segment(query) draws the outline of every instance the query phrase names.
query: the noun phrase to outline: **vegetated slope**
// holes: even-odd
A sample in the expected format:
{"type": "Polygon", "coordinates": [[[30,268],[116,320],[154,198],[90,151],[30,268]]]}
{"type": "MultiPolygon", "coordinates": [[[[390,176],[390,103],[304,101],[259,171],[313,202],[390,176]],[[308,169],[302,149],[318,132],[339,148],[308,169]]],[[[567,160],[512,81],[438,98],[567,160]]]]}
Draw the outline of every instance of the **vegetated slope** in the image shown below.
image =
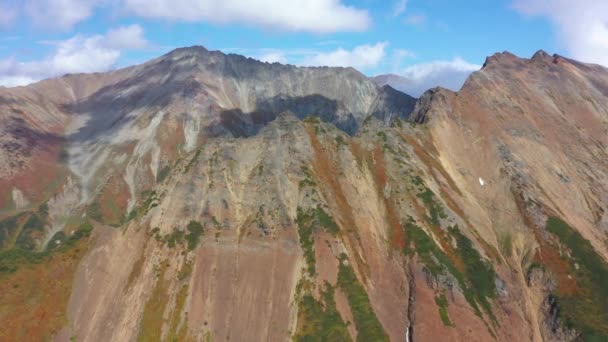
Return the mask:
{"type": "MultiPolygon", "coordinates": [[[[482,70],[472,75],[457,94],[443,89],[430,90],[417,101],[388,87],[379,88],[353,69],[301,68],[264,63],[198,48],[180,49],[145,64],[107,74],[68,76],[82,92],[69,98],[40,95],[34,100],[2,106],[2,121],[19,122],[19,109],[38,108],[41,99],[53,105],[36,113],[37,121],[56,111],[61,119],[55,131],[23,121],[21,126],[56,135],[60,152],[48,162],[66,175],[59,181],[40,180],[41,187],[9,189],[0,230],[3,253],[0,258],[3,282],[16,287],[0,294],[1,313],[17,312],[13,305],[24,292],[18,291],[36,266],[62,264],[65,253],[88,246],[77,269],[64,266],[60,277],[63,302],[36,332],[41,339],[52,335],[58,340],[273,340],[391,341],[460,340],[566,340],[607,336],[606,255],[607,205],[608,72],[602,68],[539,52],[530,61],[505,53],[489,57],[482,70]],[[86,220],[96,223],[94,234],[78,226],[86,220]]],[[[30,154],[16,152],[2,160],[24,159],[20,165],[7,164],[16,176],[38,179],[30,154]]],[[[1,90],[3,98],[24,98],[58,78],[25,88],[1,90]]],[[[2,317],[2,323],[38,319],[21,313],[2,317]]],[[[33,300],[30,305],[50,311],[48,301],[33,300]]],[[[12,174],[1,179],[16,185],[12,174]]],[[[23,139],[18,130],[10,139],[23,139]]]]}

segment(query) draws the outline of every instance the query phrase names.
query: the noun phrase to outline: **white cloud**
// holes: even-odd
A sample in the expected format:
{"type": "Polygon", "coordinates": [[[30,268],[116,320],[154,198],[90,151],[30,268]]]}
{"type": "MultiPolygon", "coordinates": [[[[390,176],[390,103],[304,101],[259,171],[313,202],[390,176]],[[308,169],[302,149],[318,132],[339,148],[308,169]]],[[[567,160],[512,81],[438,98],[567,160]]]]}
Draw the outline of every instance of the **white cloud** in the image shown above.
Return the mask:
{"type": "Polygon", "coordinates": [[[0,85],[10,86],[23,85],[42,79],[62,75],[68,73],[74,73],[106,71],[112,68],[120,56],[122,49],[137,48],[144,46],[146,42],[143,36],[143,31],[137,24],[108,31],[107,35],[82,36],[78,35],[63,41],[54,42],[55,50],[49,57],[38,61],[20,62],[11,57],[0,61],[0,85]]]}
{"type": "MultiPolygon", "coordinates": [[[[342,67],[353,67],[362,70],[375,67],[382,63],[385,57],[388,44],[387,42],[379,42],[372,45],[368,44],[360,45],[348,50],[341,47],[333,50],[329,50],[310,48],[294,48],[288,49],[266,48],[253,49],[243,48],[223,48],[221,50],[227,53],[235,53],[247,56],[265,62],[287,64],[287,63],[298,66],[319,66],[342,67]]],[[[395,58],[399,56],[403,58],[410,57],[414,57],[413,53],[407,50],[397,49],[392,54],[395,58]]]]}
{"type": "Polygon", "coordinates": [[[88,38],[77,36],[57,44],[57,50],[55,54],[50,60],[52,69],[54,74],[88,72],[92,72],[109,69],[120,56],[120,50],[104,47],[104,37],[100,36],[94,36],[88,38]]]}
{"type": "Polygon", "coordinates": [[[412,14],[407,16],[404,20],[405,23],[409,25],[416,26],[420,26],[425,24],[427,20],[427,19],[426,15],[422,14],[412,14]]]}
{"type": "Polygon", "coordinates": [[[409,50],[403,49],[395,49],[393,52],[393,56],[396,58],[412,58],[416,57],[416,54],[413,52],[409,50]]]}
{"type": "Polygon", "coordinates": [[[278,63],[285,64],[288,62],[287,57],[284,53],[278,51],[274,52],[269,52],[255,58],[257,59],[264,62],[273,63],[277,62],[278,63]]]}
{"type": "MultiPolygon", "coordinates": [[[[0,76],[0,86],[11,87],[13,87],[25,85],[33,83],[37,81],[36,79],[33,79],[26,76],[8,76],[4,77],[0,76]]],[[[0,69],[1,72],[3,70],[1,69],[0,69]]]]}
{"type": "MultiPolygon", "coordinates": [[[[297,0],[285,1],[263,0],[88,0],[3,0],[0,4],[0,27],[12,24],[18,15],[22,14],[31,20],[35,25],[46,28],[68,31],[75,25],[91,17],[96,9],[104,6],[122,10],[142,17],[194,22],[203,21],[220,24],[242,23],[272,29],[321,33],[352,31],[364,31],[371,25],[371,18],[367,10],[343,4],[341,0],[297,0]]],[[[405,4],[405,0],[398,1],[405,4]]]]}
{"type": "Polygon", "coordinates": [[[0,3],[0,28],[3,27],[10,26],[15,20],[17,16],[18,12],[16,6],[12,5],[8,3],[0,3]]]}
{"type": "Polygon", "coordinates": [[[333,45],[338,45],[343,44],[343,42],[338,40],[325,40],[317,43],[316,45],[322,46],[333,45]]]}
{"type": "Polygon", "coordinates": [[[251,0],[247,1],[235,0],[124,0],[124,4],[127,10],[142,17],[159,18],[180,21],[205,21],[222,24],[233,23],[243,23],[291,31],[303,31],[321,33],[344,31],[363,31],[369,27],[371,20],[367,11],[344,5],[340,0],[296,0],[286,1],[264,0],[251,0]]]}
{"type": "Polygon", "coordinates": [[[392,71],[393,70],[398,70],[402,64],[403,60],[405,59],[416,58],[416,54],[413,52],[409,50],[403,49],[395,49],[392,51],[391,60],[390,59],[392,71]]]}
{"type": "Polygon", "coordinates": [[[383,59],[385,55],[385,49],[388,44],[387,42],[380,42],[373,45],[363,45],[357,46],[351,50],[347,50],[340,48],[330,52],[320,52],[304,58],[304,60],[297,64],[305,66],[332,66],[353,67],[359,69],[364,69],[377,66],[383,59]]]}
{"type": "Polygon", "coordinates": [[[134,25],[125,26],[114,29],[109,30],[104,38],[104,45],[109,48],[118,49],[138,49],[145,48],[148,44],[143,35],[143,29],[140,25],[132,24],[134,25]]]}
{"type": "Polygon", "coordinates": [[[392,15],[396,17],[400,15],[406,10],[407,4],[407,0],[397,0],[394,5],[393,7],[393,11],[392,15]]]}
{"type": "Polygon", "coordinates": [[[598,63],[608,66],[608,1],[602,0],[514,0],[514,6],[517,11],[526,15],[547,17],[551,20],[557,31],[558,38],[573,58],[588,62],[598,63]]]}
{"type": "Polygon", "coordinates": [[[36,25],[49,28],[54,28],[62,30],[69,30],[76,24],[88,18],[92,15],[95,6],[99,5],[104,0],[25,0],[24,7],[24,12],[36,25]]]}
{"type": "Polygon", "coordinates": [[[397,89],[414,96],[419,96],[426,90],[439,86],[455,91],[459,90],[470,73],[480,69],[482,65],[472,64],[460,58],[455,58],[450,61],[440,60],[417,64],[409,66],[397,72],[402,77],[397,81],[394,80],[390,85],[397,89]]]}

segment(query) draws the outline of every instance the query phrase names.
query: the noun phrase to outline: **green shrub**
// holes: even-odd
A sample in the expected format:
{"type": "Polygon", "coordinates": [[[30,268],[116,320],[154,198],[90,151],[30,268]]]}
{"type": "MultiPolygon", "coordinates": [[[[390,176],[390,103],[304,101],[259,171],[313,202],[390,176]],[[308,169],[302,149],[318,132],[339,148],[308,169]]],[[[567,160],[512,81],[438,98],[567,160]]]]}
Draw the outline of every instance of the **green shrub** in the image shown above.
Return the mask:
{"type": "Polygon", "coordinates": [[[503,252],[506,257],[510,257],[512,254],[512,248],[513,250],[512,243],[512,237],[510,233],[506,232],[500,236],[499,239],[499,243],[501,251],[503,252]]]}
{"type": "Polygon", "coordinates": [[[182,230],[178,229],[174,229],[173,232],[165,236],[165,240],[169,248],[174,248],[177,244],[181,244],[183,241],[184,236],[184,232],[182,230]]]}
{"type": "Polygon", "coordinates": [[[141,192],[141,198],[145,198],[142,204],[138,207],[137,207],[130,211],[126,218],[124,223],[132,220],[138,217],[144,216],[153,208],[157,206],[159,199],[155,190],[151,191],[150,190],[146,190],[141,192]]]}
{"type": "Polygon", "coordinates": [[[329,233],[335,236],[339,232],[339,228],[331,216],[326,213],[321,207],[314,208],[314,215],[315,221],[325,229],[329,233]]]}
{"type": "Polygon", "coordinates": [[[188,173],[188,172],[190,169],[198,159],[202,150],[201,148],[198,148],[195,153],[193,157],[188,163],[184,169],[183,174],[188,173]]]}
{"type": "Polygon", "coordinates": [[[96,201],[92,202],[87,208],[86,213],[87,211],[87,217],[91,218],[92,219],[101,223],[103,222],[103,215],[102,213],[100,204],[96,201]]]}
{"type": "Polygon", "coordinates": [[[93,226],[89,221],[85,221],[85,222],[81,224],[75,232],[67,239],[66,244],[72,244],[81,239],[85,237],[88,237],[93,230],[93,226]]]}
{"type": "Polygon", "coordinates": [[[300,242],[308,268],[309,275],[312,276],[316,273],[315,266],[314,239],[313,234],[316,228],[320,227],[334,236],[338,235],[339,228],[331,216],[328,214],[320,207],[305,212],[298,206],[296,222],[298,226],[298,233],[300,238],[300,242]]]}
{"type": "Polygon", "coordinates": [[[48,215],[48,210],[49,210],[47,202],[40,204],[38,208],[38,213],[44,217],[46,218],[48,215]]]}
{"type": "Polygon", "coordinates": [[[192,250],[196,248],[200,240],[200,236],[204,235],[204,229],[200,222],[194,221],[190,221],[187,227],[188,232],[185,237],[186,240],[188,245],[188,250],[192,250]]]}
{"type": "Polygon", "coordinates": [[[412,183],[417,186],[423,186],[424,184],[424,183],[421,177],[417,175],[412,178],[412,183]]]}
{"type": "Polygon", "coordinates": [[[420,260],[434,276],[449,273],[456,279],[467,301],[475,311],[477,315],[482,316],[477,303],[479,303],[492,320],[496,323],[496,319],[491,309],[491,305],[487,298],[495,299],[495,274],[490,262],[484,261],[476,249],[472,246],[472,242],[460,233],[457,226],[449,228],[450,235],[456,239],[458,256],[464,265],[464,273],[459,270],[451,259],[438,247],[434,241],[422,228],[418,226],[413,218],[409,217],[404,226],[406,242],[403,252],[406,255],[418,254],[420,260]]]}
{"type": "Polygon", "coordinates": [[[167,267],[165,262],[164,264],[160,266],[159,275],[152,291],[144,307],[139,325],[139,329],[137,341],[141,342],[156,341],[162,341],[162,328],[167,319],[164,313],[169,299],[168,291],[169,285],[164,279],[164,277],[167,267]]]}
{"type": "Polygon", "coordinates": [[[427,217],[427,221],[433,225],[438,226],[440,225],[440,218],[443,219],[448,218],[444,211],[442,206],[435,200],[435,196],[433,192],[429,189],[425,187],[423,191],[417,194],[417,197],[421,199],[423,203],[429,212],[430,216],[427,217]]]}
{"type": "Polygon", "coordinates": [[[318,124],[321,122],[319,117],[317,116],[307,116],[303,121],[307,123],[318,124]]]}
{"type": "Polygon", "coordinates": [[[335,137],[335,140],[338,148],[339,148],[343,145],[346,146],[347,144],[344,139],[341,135],[339,135],[335,137]]]}
{"type": "Polygon", "coordinates": [[[25,213],[20,214],[6,218],[0,222],[0,248],[7,248],[11,247],[13,242],[14,236],[17,232],[19,228],[19,221],[21,217],[25,215],[25,213]]]}
{"type": "Polygon", "coordinates": [[[305,166],[301,166],[301,169],[303,173],[305,178],[299,183],[299,188],[301,189],[307,186],[313,187],[317,184],[314,182],[312,174],[309,169],[305,166]]]}
{"type": "Polygon", "coordinates": [[[449,228],[450,234],[456,239],[457,245],[457,251],[464,265],[466,277],[475,297],[482,307],[495,323],[496,319],[492,311],[491,306],[487,298],[492,299],[496,297],[496,275],[490,262],[483,259],[479,252],[473,247],[472,242],[459,231],[458,227],[453,227],[449,228]]]}
{"type": "Polygon", "coordinates": [[[212,216],[211,219],[212,223],[217,230],[221,229],[221,225],[219,221],[217,220],[215,216],[212,216]]]}
{"type": "Polygon", "coordinates": [[[557,237],[562,244],[570,250],[570,256],[569,260],[576,282],[580,289],[574,293],[568,295],[556,294],[559,315],[566,325],[582,332],[585,341],[608,341],[608,264],[594,249],[590,242],[583,237],[575,230],[559,218],[550,216],[546,223],[547,230],[557,237]]]}
{"type": "Polygon", "coordinates": [[[314,248],[313,229],[311,220],[310,216],[304,213],[299,206],[297,209],[297,215],[296,222],[298,226],[298,233],[300,241],[301,246],[303,251],[307,266],[308,272],[311,277],[316,273],[315,262],[316,264],[315,257],[314,248]]]}
{"type": "Polygon", "coordinates": [[[22,249],[29,250],[35,250],[38,246],[38,241],[40,236],[44,234],[44,225],[47,223],[36,214],[32,213],[28,218],[28,219],[23,226],[21,231],[16,241],[16,246],[22,249]]]}
{"type": "Polygon", "coordinates": [[[49,251],[53,250],[61,246],[68,238],[68,236],[62,231],[58,231],[60,232],[55,233],[51,239],[49,241],[46,247],[46,250],[49,251]]]}
{"type": "Polygon", "coordinates": [[[384,143],[386,143],[388,139],[386,133],[382,131],[378,131],[380,132],[377,132],[377,136],[381,138],[384,143]]]}
{"type": "Polygon", "coordinates": [[[323,302],[317,300],[311,295],[304,295],[299,303],[298,316],[299,331],[293,339],[298,342],[319,341],[333,341],[337,342],[344,341],[352,341],[347,329],[347,326],[337,310],[334,298],[334,289],[326,282],[324,291],[321,292],[321,298],[323,302]]]}
{"type": "Polygon", "coordinates": [[[435,297],[435,301],[438,307],[440,317],[444,325],[448,326],[452,326],[452,323],[449,317],[447,307],[448,307],[448,303],[447,299],[444,294],[440,294],[440,295],[435,297]]]}
{"type": "Polygon", "coordinates": [[[369,300],[367,293],[363,287],[359,282],[351,266],[347,265],[343,256],[340,261],[338,276],[338,285],[342,290],[346,296],[349,303],[357,330],[357,341],[365,342],[370,341],[390,341],[384,329],[378,320],[369,300]]]}
{"type": "Polygon", "coordinates": [[[169,165],[165,165],[159,170],[157,174],[156,181],[158,183],[162,183],[166,178],[169,174],[171,169],[169,165]]]}
{"type": "Polygon", "coordinates": [[[38,263],[48,259],[48,257],[54,253],[61,253],[71,248],[81,239],[89,236],[93,228],[92,224],[85,222],[79,226],[79,228],[61,244],[50,250],[46,250],[42,252],[38,252],[29,250],[25,250],[18,248],[13,248],[8,250],[0,251],[0,273],[11,273],[16,271],[18,267],[25,264],[38,263]]]}

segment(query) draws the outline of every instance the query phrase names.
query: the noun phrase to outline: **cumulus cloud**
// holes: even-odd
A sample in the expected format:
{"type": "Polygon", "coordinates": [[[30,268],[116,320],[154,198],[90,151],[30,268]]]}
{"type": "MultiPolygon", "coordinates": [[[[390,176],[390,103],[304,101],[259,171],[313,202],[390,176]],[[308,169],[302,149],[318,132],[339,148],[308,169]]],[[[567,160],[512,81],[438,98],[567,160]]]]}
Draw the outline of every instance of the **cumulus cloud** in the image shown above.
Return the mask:
{"type": "MultiPolygon", "coordinates": [[[[255,49],[239,48],[225,48],[221,50],[227,53],[235,53],[247,56],[264,62],[275,63],[290,64],[298,66],[319,66],[342,67],[353,67],[362,70],[375,67],[382,63],[385,57],[388,44],[387,42],[379,42],[375,44],[365,44],[357,46],[351,49],[338,48],[330,50],[311,48],[294,48],[288,49],[266,48],[255,49]]],[[[408,50],[396,49],[392,56],[399,56],[403,58],[415,56],[408,50]]]]}
{"type": "Polygon", "coordinates": [[[192,22],[203,21],[220,24],[243,23],[273,29],[324,33],[367,30],[372,20],[367,10],[343,4],[341,0],[298,0],[284,1],[262,0],[87,0],[4,0],[0,5],[0,25],[10,25],[20,12],[38,26],[67,31],[77,24],[91,17],[97,8],[106,6],[113,7],[141,17],[192,22]],[[5,4],[13,1],[11,7],[5,4]]]}
{"type": "Polygon", "coordinates": [[[406,67],[398,72],[400,77],[391,79],[389,84],[395,88],[413,96],[419,96],[426,90],[439,86],[455,91],[459,90],[470,73],[480,69],[481,65],[470,63],[460,58],[455,58],[449,61],[440,60],[416,64],[406,67]]]}
{"type": "Polygon", "coordinates": [[[106,47],[116,49],[139,49],[144,48],[149,44],[144,37],[143,29],[140,25],[132,24],[134,25],[124,26],[114,29],[109,30],[103,39],[103,42],[106,47]]]}
{"type": "Polygon", "coordinates": [[[49,28],[54,28],[62,30],[69,30],[76,24],[88,18],[92,15],[94,9],[97,5],[101,4],[103,0],[24,0],[24,12],[36,25],[49,28]]]}
{"type": "Polygon", "coordinates": [[[143,30],[137,25],[132,25],[111,30],[105,35],[82,36],[78,35],[63,41],[54,42],[54,50],[52,54],[44,59],[36,61],[21,62],[12,57],[0,61],[0,85],[9,86],[25,85],[46,78],[71,73],[93,72],[106,71],[112,68],[120,56],[123,49],[138,48],[145,46],[146,42],[143,36],[143,30]]]}
{"type": "Polygon", "coordinates": [[[382,61],[385,56],[385,50],[388,43],[386,42],[380,42],[373,45],[362,45],[354,47],[352,50],[348,50],[341,48],[328,52],[320,52],[304,58],[304,60],[297,64],[305,66],[332,66],[353,67],[359,69],[364,69],[377,66],[382,61]]]}
{"type": "Polygon", "coordinates": [[[371,20],[367,11],[342,4],[340,0],[293,0],[289,1],[257,0],[242,1],[238,0],[123,0],[128,11],[143,17],[158,18],[181,21],[205,21],[222,24],[235,23],[243,23],[292,31],[303,31],[321,33],[325,33],[341,31],[363,31],[369,27],[371,20]]]}
{"type": "Polygon", "coordinates": [[[268,52],[258,57],[254,57],[257,59],[264,62],[273,63],[278,62],[276,63],[286,64],[288,61],[287,57],[285,53],[278,51],[274,51],[276,52],[268,52]]]}
{"type": "Polygon", "coordinates": [[[513,4],[515,9],[524,15],[548,17],[556,28],[558,38],[573,58],[588,62],[596,63],[608,66],[608,2],[601,0],[515,0],[513,4]]]}

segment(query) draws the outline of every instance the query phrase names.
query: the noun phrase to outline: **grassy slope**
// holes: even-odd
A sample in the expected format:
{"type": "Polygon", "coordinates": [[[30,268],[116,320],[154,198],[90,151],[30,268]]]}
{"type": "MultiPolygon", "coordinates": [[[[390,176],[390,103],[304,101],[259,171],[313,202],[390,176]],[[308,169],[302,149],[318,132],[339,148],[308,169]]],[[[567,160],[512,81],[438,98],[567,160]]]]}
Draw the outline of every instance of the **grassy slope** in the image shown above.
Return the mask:
{"type": "Polygon", "coordinates": [[[53,335],[67,323],[65,315],[69,298],[71,291],[73,278],[78,264],[88,247],[88,237],[92,229],[91,225],[82,225],[77,232],[67,239],[63,245],[52,251],[37,253],[15,249],[1,252],[0,259],[0,291],[0,341],[41,341],[50,340],[53,335]]]}

